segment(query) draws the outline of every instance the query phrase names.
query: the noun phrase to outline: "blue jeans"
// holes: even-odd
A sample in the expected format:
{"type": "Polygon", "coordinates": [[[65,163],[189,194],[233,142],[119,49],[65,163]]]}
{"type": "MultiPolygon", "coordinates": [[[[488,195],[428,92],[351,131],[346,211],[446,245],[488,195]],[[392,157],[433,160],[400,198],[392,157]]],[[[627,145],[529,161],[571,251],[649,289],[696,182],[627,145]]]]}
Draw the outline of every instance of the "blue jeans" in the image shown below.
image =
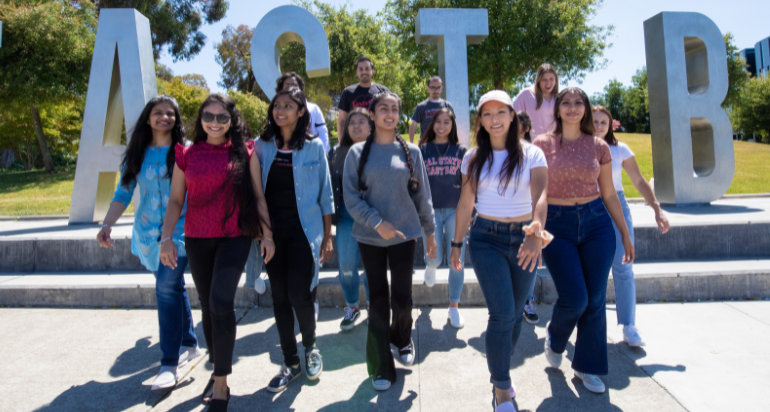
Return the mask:
{"type": "MultiPolygon", "coordinates": [[[[442,264],[444,256],[443,250],[451,251],[451,243],[454,237],[456,225],[456,209],[448,208],[434,209],[436,229],[435,230],[435,235],[437,246],[435,259],[430,259],[426,257],[426,265],[431,268],[437,268],[442,264]]],[[[449,269],[449,298],[451,303],[459,303],[462,291],[464,280],[464,269],[459,271],[453,268],[449,259],[450,253],[446,253],[449,269]]],[[[463,241],[463,245],[461,251],[461,261],[464,266],[465,250],[465,242],[463,241]]],[[[422,236],[425,254],[427,253],[426,238],[424,231],[422,236]]]]}
{"type": "Polygon", "coordinates": [[[543,256],[554,282],[558,294],[548,331],[551,337],[550,346],[556,354],[564,352],[570,336],[577,325],[577,334],[572,369],[583,373],[603,375],[608,373],[608,366],[606,322],[606,289],[610,270],[615,252],[615,237],[611,219],[601,198],[587,203],[574,206],[548,206],[546,228],[555,238],[543,251],[543,256]]]}
{"type": "Polygon", "coordinates": [[[491,374],[491,383],[498,389],[506,390],[511,387],[510,370],[510,359],[521,331],[522,314],[526,296],[534,275],[518,265],[517,253],[524,239],[522,227],[529,222],[507,224],[476,217],[470,231],[469,246],[475,272],[487,304],[489,313],[485,342],[488,367],[491,374]]]}
{"type": "Polygon", "coordinates": [[[195,333],[190,304],[185,287],[184,272],[188,264],[188,257],[177,257],[177,267],[173,269],[161,263],[157,271],[153,272],[156,279],[156,295],[158,311],[161,350],[163,355],[161,362],[161,366],[178,366],[181,346],[192,347],[197,346],[198,341],[195,333]]]}
{"type": "MultiPolygon", "coordinates": [[[[345,297],[346,305],[351,308],[359,306],[360,286],[361,281],[358,270],[360,261],[360,253],[356,239],[352,235],[352,230],[354,221],[346,209],[342,206],[337,224],[336,237],[336,248],[338,260],[339,270],[338,278],[345,297]]],[[[363,281],[366,295],[367,303],[369,302],[369,285],[365,275],[363,281]]]]}
{"type": "MultiPolygon", "coordinates": [[[[612,272],[615,290],[616,310],[618,324],[627,325],[635,325],[635,314],[636,298],[635,283],[633,269],[633,263],[629,264],[623,264],[622,262],[625,252],[621,236],[617,227],[613,221],[613,227],[615,232],[616,244],[614,259],[612,263],[612,272]]],[[[634,236],[632,215],[623,191],[619,191],[618,194],[621,204],[626,224],[627,224],[632,242],[635,242],[634,236]]]]}
{"type": "Polygon", "coordinates": [[[534,290],[536,285],[537,277],[537,268],[536,268],[533,273],[534,273],[533,279],[526,300],[529,301],[533,301],[534,299],[534,290]]]}

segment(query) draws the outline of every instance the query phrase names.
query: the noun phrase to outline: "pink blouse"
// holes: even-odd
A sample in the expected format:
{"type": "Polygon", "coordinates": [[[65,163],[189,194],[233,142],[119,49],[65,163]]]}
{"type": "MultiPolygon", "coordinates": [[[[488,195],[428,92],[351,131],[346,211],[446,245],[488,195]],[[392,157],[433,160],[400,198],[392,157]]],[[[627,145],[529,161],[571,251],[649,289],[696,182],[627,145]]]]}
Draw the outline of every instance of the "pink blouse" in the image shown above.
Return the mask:
{"type": "Polygon", "coordinates": [[[542,134],[551,132],[555,129],[554,114],[554,110],[555,96],[549,100],[543,99],[540,109],[536,109],[537,103],[534,86],[522,90],[512,103],[515,111],[522,111],[526,113],[530,116],[532,127],[530,134],[534,138],[542,134]]]}
{"type": "MultiPolygon", "coordinates": [[[[220,145],[212,145],[202,141],[189,146],[176,145],[175,159],[178,167],[184,172],[187,189],[187,206],[185,222],[185,236],[195,238],[237,237],[242,235],[238,226],[239,207],[235,198],[231,179],[228,175],[230,141],[220,145]]],[[[246,145],[250,159],[254,151],[254,143],[249,141],[246,145]]]]}
{"type": "Polygon", "coordinates": [[[585,134],[575,141],[562,140],[559,136],[548,134],[537,137],[532,143],[541,148],[545,155],[548,165],[548,197],[559,198],[581,198],[594,196],[599,194],[598,180],[601,166],[612,161],[609,145],[603,139],[585,134]]]}

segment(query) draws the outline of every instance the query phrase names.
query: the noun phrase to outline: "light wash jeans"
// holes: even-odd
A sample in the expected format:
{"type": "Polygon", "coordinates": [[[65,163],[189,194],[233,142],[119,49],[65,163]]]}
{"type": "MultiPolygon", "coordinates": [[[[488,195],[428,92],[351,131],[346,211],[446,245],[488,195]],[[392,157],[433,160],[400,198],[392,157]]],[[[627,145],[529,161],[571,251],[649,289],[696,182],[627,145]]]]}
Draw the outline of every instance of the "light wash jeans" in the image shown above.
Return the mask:
{"type": "Polygon", "coordinates": [[[160,334],[160,344],[162,355],[161,366],[178,366],[180,346],[196,347],[198,343],[197,337],[194,331],[194,327],[189,300],[185,287],[184,272],[188,264],[187,257],[177,256],[177,267],[173,269],[161,263],[154,273],[156,280],[156,294],[160,334]]]}
{"type": "MultiPolygon", "coordinates": [[[[344,294],[347,307],[359,307],[360,285],[361,280],[358,271],[360,259],[360,253],[357,241],[352,235],[354,221],[343,205],[340,209],[340,214],[337,225],[336,234],[336,250],[338,259],[339,273],[338,278],[344,294]]],[[[367,277],[363,276],[363,282],[366,294],[367,304],[369,301],[369,288],[367,277]]]]}
{"type": "MultiPolygon", "coordinates": [[[[616,249],[612,266],[612,274],[614,283],[616,302],[616,311],[618,324],[627,325],[635,325],[635,313],[636,299],[635,282],[633,270],[633,263],[629,264],[623,264],[622,262],[625,252],[622,242],[621,236],[617,227],[613,220],[613,226],[616,238],[616,249]]],[[[620,200],[623,212],[632,242],[635,243],[632,215],[623,191],[616,192],[620,200]]]]}
{"type": "MultiPolygon", "coordinates": [[[[427,266],[436,269],[442,264],[445,254],[449,268],[449,298],[451,303],[459,303],[462,291],[464,280],[464,268],[458,271],[452,267],[449,258],[451,252],[451,243],[454,237],[456,225],[456,209],[450,208],[434,209],[436,229],[435,230],[435,237],[437,245],[436,256],[434,259],[425,258],[427,266]],[[446,250],[450,253],[442,253],[446,250]]],[[[464,265],[466,243],[464,239],[461,251],[461,261],[464,265]]],[[[426,239],[424,230],[422,234],[424,250],[427,254],[426,239]]]]}

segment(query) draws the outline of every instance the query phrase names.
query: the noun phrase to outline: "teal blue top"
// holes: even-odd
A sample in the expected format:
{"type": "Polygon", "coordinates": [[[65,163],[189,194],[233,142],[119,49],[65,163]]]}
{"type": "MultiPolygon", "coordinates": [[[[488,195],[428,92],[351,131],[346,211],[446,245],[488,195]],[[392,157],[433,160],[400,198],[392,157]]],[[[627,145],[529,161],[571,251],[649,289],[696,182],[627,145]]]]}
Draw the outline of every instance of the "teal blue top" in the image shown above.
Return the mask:
{"type": "MultiPolygon", "coordinates": [[[[119,183],[112,201],[119,201],[127,207],[131,202],[137,183],[139,187],[140,197],[139,204],[135,206],[135,217],[132,234],[132,253],[138,257],[143,265],[149,270],[154,272],[158,270],[160,262],[160,237],[162,230],[164,217],[169,199],[171,187],[171,179],[166,177],[167,169],[166,161],[169,145],[158,147],[149,147],[146,151],[140,172],[127,188],[119,183]]],[[[181,257],[186,256],[184,241],[184,226],[186,207],[186,201],[173,233],[172,239],[177,248],[177,254],[181,257]]]]}

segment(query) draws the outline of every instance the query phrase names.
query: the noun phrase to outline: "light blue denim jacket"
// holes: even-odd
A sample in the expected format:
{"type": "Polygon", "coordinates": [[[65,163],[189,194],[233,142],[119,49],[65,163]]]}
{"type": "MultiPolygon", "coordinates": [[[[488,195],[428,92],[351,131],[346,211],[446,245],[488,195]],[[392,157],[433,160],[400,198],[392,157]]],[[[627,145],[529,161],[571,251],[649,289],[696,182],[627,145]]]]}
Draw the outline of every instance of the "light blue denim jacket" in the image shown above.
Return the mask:
{"type": "MultiPolygon", "coordinates": [[[[311,287],[312,291],[318,285],[318,274],[320,269],[321,245],[324,233],[323,216],[335,214],[334,201],[329,170],[326,157],[326,153],[322,142],[317,138],[305,142],[302,150],[292,150],[292,156],[293,172],[299,215],[302,226],[307,237],[316,263],[314,277],[311,287]]],[[[269,172],[277,152],[277,147],[274,139],[268,142],[257,138],[255,146],[261,169],[263,191],[266,186],[269,172]]]]}
{"type": "MultiPolygon", "coordinates": [[[[132,183],[126,188],[119,183],[112,201],[119,201],[127,207],[131,202],[135,188],[138,182],[140,193],[139,205],[135,205],[135,217],[132,234],[132,253],[138,257],[143,265],[149,270],[154,272],[158,270],[160,262],[160,249],[159,238],[161,234],[165,212],[168,204],[171,187],[171,179],[165,176],[167,172],[166,157],[170,146],[147,147],[140,172],[132,183]]],[[[172,239],[177,249],[177,254],[181,257],[186,256],[184,241],[184,226],[186,207],[185,202],[178,222],[173,232],[172,239]]]]}

